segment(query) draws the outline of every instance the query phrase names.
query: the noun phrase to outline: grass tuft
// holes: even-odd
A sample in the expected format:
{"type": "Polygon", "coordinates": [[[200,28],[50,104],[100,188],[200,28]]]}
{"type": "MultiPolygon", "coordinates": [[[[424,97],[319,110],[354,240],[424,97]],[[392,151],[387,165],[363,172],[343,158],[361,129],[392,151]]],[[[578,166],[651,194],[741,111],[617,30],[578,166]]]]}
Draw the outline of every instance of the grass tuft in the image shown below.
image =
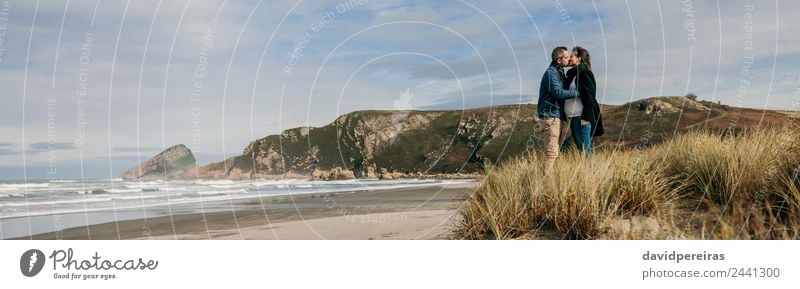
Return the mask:
{"type": "Polygon", "coordinates": [[[561,155],[551,171],[545,175],[540,154],[531,154],[511,159],[492,169],[476,191],[460,209],[461,220],[455,232],[458,238],[474,239],[551,238],[575,239],[632,238],[797,239],[800,229],[800,130],[783,128],[745,130],[735,136],[697,131],[678,136],[673,140],[645,150],[615,151],[597,151],[590,160],[577,153],[568,152],[561,155]]]}

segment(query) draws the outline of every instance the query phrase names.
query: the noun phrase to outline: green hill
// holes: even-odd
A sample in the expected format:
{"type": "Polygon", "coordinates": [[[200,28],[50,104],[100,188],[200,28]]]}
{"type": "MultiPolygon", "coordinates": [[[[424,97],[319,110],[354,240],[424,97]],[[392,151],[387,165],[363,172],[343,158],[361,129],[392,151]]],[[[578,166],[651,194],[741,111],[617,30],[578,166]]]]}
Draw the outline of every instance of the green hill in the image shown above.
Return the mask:
{"type": "MultiPolygon", "coordinates": [[[[240,155],[186,172],[182,177],[247,179],[252,178],[304,177],[311,176],[321,179],[343,179],[355,177],[383,177],[387,178],[445,174],[482,174],[484,166],[489,163],[498,163],[527,151],[534,151],[542,147],[537,127],[536,106],[531,104],[498,106],[464,110],[410,111],[384,111],[378,110],[356,111],[340,116],[330,124],[320,127],[303,127],[288,129],[277,135],[270,135],[249,143],[240,155]]],[[[594,140],[595,150],[642,148],[654,145],[696,128],[735,131],[760,125],[781,125],[788,120],[787,112],[735,108],[708,102],[673,96],[643,99],[620,105],[602,105],[606,134],[594,140]]],[[[565,137],[565,146],[570,144],[570,138],[565,137]]],[[[568,133],[564,124],[564,137],[568,133]]]]}

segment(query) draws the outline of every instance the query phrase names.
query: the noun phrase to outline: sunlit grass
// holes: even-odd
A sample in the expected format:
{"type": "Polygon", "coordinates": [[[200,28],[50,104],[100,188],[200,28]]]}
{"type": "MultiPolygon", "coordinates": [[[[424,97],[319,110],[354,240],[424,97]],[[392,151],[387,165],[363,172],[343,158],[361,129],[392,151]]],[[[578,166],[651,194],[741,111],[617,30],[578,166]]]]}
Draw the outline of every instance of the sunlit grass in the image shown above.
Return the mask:
{"type": "Polygon", "coordinates": [[[800,226],[800,196],[796,174],[800,164],[800,132],[796,129],[777,128],[747,131],[735,136],[696,132],[687,133],[661,145],[644,150],[618,151],[599,151],[590,159],[571,152],[562,154],[549,174],[545,175],[540,155],[534,154],[517,157],[491,169],[479,188],[460,209],[461,220],[455,237],[473,239],[546,238],[582,239],[611,238],[655,238],[782,239],[797,239],[800,226]],[[617,228],[621,221],[632,219],[652,220],[658,231],[640,235],[617,228]]]}

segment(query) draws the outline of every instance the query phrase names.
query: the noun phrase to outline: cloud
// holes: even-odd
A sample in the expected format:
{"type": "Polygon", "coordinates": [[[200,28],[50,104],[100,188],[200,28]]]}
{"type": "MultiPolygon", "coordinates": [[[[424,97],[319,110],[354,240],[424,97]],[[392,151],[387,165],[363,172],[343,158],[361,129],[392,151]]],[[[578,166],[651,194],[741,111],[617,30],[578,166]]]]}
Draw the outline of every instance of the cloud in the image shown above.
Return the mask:
{"type": "Polygon", "coordinates": [[[554,1],[369,1],[339,14],[335,7],[344,1],[241,1],[75,0],[71,1],[41,0],[33,23],[36,1],[14,1],[3,41],[5,51],[0,67],[4,106],[0,106],[0,134],[10,138],[0,145],[0,165],[45,164],[48,160],[44,145],[50,129],[54,133],[59,163],[74,166],[82,157],[104,159],[90,164],[86,171],[108,174],[108,157],[130,157],[113,164],[113,170],[124,170],[137,146],[147,155],[181,142],[189,146],[206,161],[218,161],[240,150],[250,141],[294,126],[327,124],[340,114],[363,109],[390,109],[408,88],[411,107],[427,109],[450,109],[516,102],[534,99],[552,47],[580,45],[590,49],[601,102],[616,104],[654,95],[682,95],[689,90],[706,99],[752,107],[785,108],[792,104],[794,92],[800,85],[795,67],[800,66],[800,18],[793,17],[800,9],[800,2],[755,3],[751,10],[745,1],[728,1],[720,7],[713,1],[691,1],[688,7],[673,1],[572,0],[554,1]],[[313,36],[305,45],[292,75],[283,71],[298,44],[308,32],[313,36]],[[318,32],[311,28],[331,10],[336,16],[318,32]],[[742,79],[751,82],[742,98],[737,96],[742,79]],[[29,143],[23,159],[21,143],[29,143]],[[755,61],[747,65],[745,57],[752,55],[755,61]],[[690,32],[687,22],[698,30],[690,32]]]}
{"type": "Polygon", "coordinates": [[[155,152],[153,151],[158,152],[162,151],[162,149],[157,147],[141,147],[130,146],[126,147],[112,147],[110,152],[155,152]]]}
{"type": "Polygon", "coordinates": [[[4,148],[0,148],[0,156],[9,155],[16,155],[20,154],[20,151],[14,149],[4,148]]]}
{"type": "Polygon", "coordinates": [[[458,99],[458,100],[450,98],[443,99],[438,102],[417,107],[417,109],[428,110],[439,110],[462,109],[460,108],[468,109],[493,106],[531,103],[531,95],[472,95],[465,99],[458,99]]]}
{"type": "Polygon", "coordinates": [[[70,150],[77,149],[73,143],[59,142],[35,142],[29,144],[29,151],[33,153],[46,151],[53,150],[70,150]]]}

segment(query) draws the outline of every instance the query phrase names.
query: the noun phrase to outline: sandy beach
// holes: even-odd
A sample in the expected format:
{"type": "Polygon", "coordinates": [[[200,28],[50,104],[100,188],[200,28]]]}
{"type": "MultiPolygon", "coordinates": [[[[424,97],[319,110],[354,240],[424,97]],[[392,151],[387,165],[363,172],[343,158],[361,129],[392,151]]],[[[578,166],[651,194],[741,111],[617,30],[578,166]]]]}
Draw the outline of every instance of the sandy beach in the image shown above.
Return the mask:
{"type": "Polygon", "coordinates": [[[378,190],[255,198],[228,202],[232,210],[207,213],[196,213],[160,216],[155,218],[128,220],[65,229],[60,232],[53,232],[24,237],[17,239],[168,239],[191,240],[216,239],[288,239],[292,240],[345,239],[447,239],[457,219],[456,209],[465,196],[474,191],[475,183],[470,183],[378,190]]]}

